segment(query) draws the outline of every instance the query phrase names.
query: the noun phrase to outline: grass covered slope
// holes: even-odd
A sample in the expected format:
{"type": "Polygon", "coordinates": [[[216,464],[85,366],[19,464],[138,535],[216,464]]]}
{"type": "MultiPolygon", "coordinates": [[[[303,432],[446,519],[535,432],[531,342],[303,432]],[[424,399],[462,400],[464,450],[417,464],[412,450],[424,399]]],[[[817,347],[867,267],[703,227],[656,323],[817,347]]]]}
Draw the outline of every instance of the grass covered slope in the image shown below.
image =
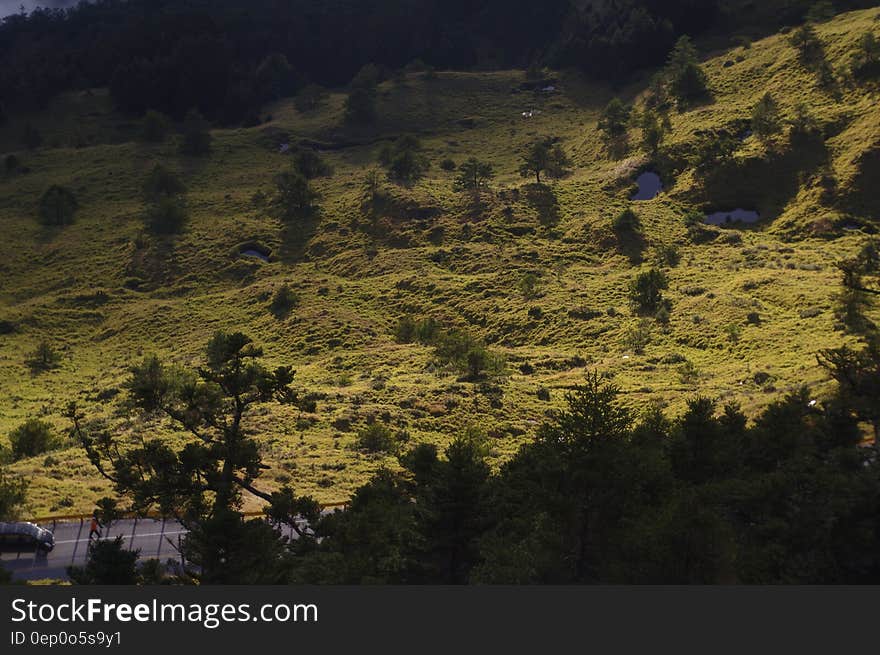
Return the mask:
{"type": "MultiPolygon", "coordinates": [[[[845,14],[816,27],[840,82],[832,88],[820,84],[782,34],[711,58],[705,64],[713,101],[672,116],[663,156],[653,163],[633,144],[627,154],[611,158],[596,125],[611,92],[564,73],[554,77],[557,93],[533,93],[521,71],[404,76],[380,85],[377,123],[369,128],[344,127],[344,93],[331,93],[319,108],[301,114],[289,100],[270,107],[271,121],[250,129],[216,130],[209,158],[181,157],[173,140],[151,146],[134,140],[135,126],[111,112],[104,92],[60,99],[42,116],[15,117],[0,130],[0,142],[10,151],[26,121],[45,133],[43,147],[16,153],[28,170],[0,177],[0,226],[6,245],[0,281],[0,440],[29,417],[53,422],[62,446],[56,452],[19,461],[11,469],[30,475],[33,514],[86,512],[108,491],[79,448],[67,441],[63,409],[71,402],[133,434],[122,391],[129,367],[148,353],[195,366],[215,330],[242,330],[264,347],[268,365],[293,364],[298,385],[316,394],[316,412],[268,409],[250,419],[270,465],[262,486],[288,484],[325,502],[343,500],[389,457],[357,450],[357,433],[371,423],[383,424],[415,441],[446,443],[462,429],[486,431],[496,464],[514,451],[589,368],[613,377],[635,408],[658,402],[676,411],[697,393],[754,410],[805,383],[819,399],[828,378],[815,361],[817,352],[850,341],[834,314],[841,276],[834,263],[854,255],[877,224],[877,154],[880,149],[880,105],[877,90],[842,76],[862,33],[880,34],[877,9],[845,14]],[[758,100],[769,90],[787,117],[804,102],[822,127],[825,142],[806,151],[746,138],[723,174],[698,177],[689,162],[704,137],[742,130],[758,100]],[[506,361],[504,373],[474,383],[438,363],[430,345],[397,342],[394,329],[403,317],[428,318],[481,340],[506,361]],[[317,146],[334,173],[313,181],[321,211],[300,230],[282,222],[266,201],[274,192],[273,176],[291,165],[277,147],[284,142],[317,146]],[[365,209],[364,181],[384,144],[407,133],[418,134],[432,168],[411,188],[382,181],[382,202],[371,216],[365,209]],[[157,161],[178,173],[187,188],[188,222],[180,235],[159,238],[144,231],[143,181],[157,161]],[[672,306],[668,323],[641,319],[629,307],[628,286],[635,274],[654,265],[667,246],[677,247],[678,265],[665,264],[672,306]],[[518,175],[521,152],[539,137],[557,137],[572,161],[571,174],[542,188],[518,175]],[[447,158],[458,164],[472,156],[491,163],[497,175],[477,205],[453,188],[455,174],[439,165],[447,158]],[[706,228],[697,240],[684,222],[688,211],[757,208],[764,220],[748,230],[706,228]],[[75,191],[79,206],[73,225],[48,229],[36,220],[41,194],[54,183],[75,191]],[[649,165],[663,172],[665,192],[653,201],[630,203],[634,175],[649,165]],[[58,368],[31,375],[24,361],[43,339],[62,355],[58,368]],[[643,225],[643,238],[635,243],[615,237],[611,220],[631,206],[643,225]],[[287,283],[300,300],[286,316],[270,312],[273,294],[287,283]],[[239,255],[253,244],[272,252],[268,262],[239,255]]],[[[644,102],[642,86],[624,91],[626,101],[644,102]]]]}

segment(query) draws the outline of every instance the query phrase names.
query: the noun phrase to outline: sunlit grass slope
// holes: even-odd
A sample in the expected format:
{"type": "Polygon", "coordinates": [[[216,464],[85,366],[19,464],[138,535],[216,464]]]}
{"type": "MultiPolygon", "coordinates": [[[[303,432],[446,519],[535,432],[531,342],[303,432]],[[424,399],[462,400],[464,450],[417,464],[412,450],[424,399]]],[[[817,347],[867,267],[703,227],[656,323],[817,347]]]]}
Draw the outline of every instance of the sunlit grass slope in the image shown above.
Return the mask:
{"type": "MultiPolygon", "coordinates": [[[[293,364],[301,387],[320,394],[315,414],[260,407],[247,422],[265,447],[267,488],[287,483],[326,502],[344,499],[376,469],[395,460],[357,452],[356,432],[373,420],[407,432],[411,442],[446,443],[460,430],[476,426],[487,433],[496,465],[513,452],[590,368],[606,374],[625,391],[625,402],[640,411],[657,402],[674,414],[695,394],[741,404],[750,412],[804,383],[821,399],[828,382],[816,359],[817,352],[855,340],[842,332],[834,311],[840,276],[833,264],[856,253],[878,216],[876,155],[880,147],[880,105],[877,91],[844,79],[836,90],[823,89],[800,63],[784,34],[732,51],[716,53],[706,62],[714,101],[673,116],[668,148],[679,163],[664,170],[664,193],[650,202],[629,203],[633,176],[650,163],[635,145],[624,158],[610,158],[596,129],[598,115],[613,93],[562,72],[554,76],[557,92],[542,94],[523,89],[523,72],[415,74],[381,84],[377,125],[359,131],[343,127],[343,93],[331,93],[320,109],[301,115],[288,100],[266,109],[272,120],[251,129],[215,130],[212,156],[195,160],[179,156],[173,140],[155,147],[134,141],[135,125],[114,114],[105,90],[59,98],[43,115],[16,117],[0,130],[0,145],[12,152],[25,119],[44,133],[44,147],[16,153],[30,172],[0,177],[0,319],[15,329],[0,336],[0,440],[29,416],[49,420],[65,440],[64,408],[71,401],[129,431],[137,429],[120,403],[128,367],[149,352],[194,365],[215,330],[243,330],[264,347],[268,364],[293,364]],[[743,125],[756,101],[769,90],[787,115],[801,102],[808,105],[829,136],[819,155],[800,158],[770,152],[752,137],[735,154],[742,175],[707,187],[685,163],[702,134],[743,125]],[[393,328],[404,315],[433,318],[484,340],[507,360],[505,376],[475,385],[434,364],[430,346],[395,343],[393,328]],[[334,173],[313,183],[321,195],[320,212],[305,239],[288,228],[255,195],[272,195],[274,174],[291,164],[276,146],[282,142],[318,144],[334,173]],[[364,215],[362,181],[383,143],[406,132],[418,134],[433,164],[427,176],[410,189],[386,184],[390,200],[375,221],[364,215]],[[639,354],[626,337],[641,324],[628,305],[627,284],[637,271],[652,265],[657,246],[677,245],[681,263],[668,269],[672,307],[668,326],[649,321],[650,341],[639,354]],[[190,219],[182,235],[158,240],[143,231],[142,179],[160,161],[185,179],[190,219]],[[571,175],[550,184],[555,201],[542,204],[517,171],[522,150],[539,137],[558,137],[574,163],[571,175]],[[715,230],[698,244],[689,239],[683,216],[691,209],[732,209],[738,206],[760,210],[763,220],[756,228],[715,230]],[[476,210],[439,162],[473,156],[492,163],[497,175],[476,210]],[[75,191],[81,205],[75,224],[56,231],[41,227],[36,216],[40,194],[53,183],[75,191]],[[645,241],[639,258],[616,242],[610,220],[631,203],[643,221],[645,241]],[[24,359],[43,338],[63,352],[61,368],[31,376],[24,359]],[[272,292],[286,282],[298,292],[301,304],[281,320],[268,311],[272,292]],[[269,262],[239,257],[239,245],[254,242],[273,251],[269,262]],[[837,201],[824,204],[820,186],[826,175],[838,178],[837,201]],[[528,273],[538,276],[536,292],[527,298],[519,284],[528,273]]],[[[108,490],[78,448],[68,442],[62,449],[12,466],[31,477],[31,511],[36,515],[89,510],[108,490]]],[[[834,68],[843,71],[860,36],[869,29],[880,35],[877,9],[847,14],[817,27],[834,68]]],[[[642,84],[621,91],[627,101],[642,103],[642,84]]]]}

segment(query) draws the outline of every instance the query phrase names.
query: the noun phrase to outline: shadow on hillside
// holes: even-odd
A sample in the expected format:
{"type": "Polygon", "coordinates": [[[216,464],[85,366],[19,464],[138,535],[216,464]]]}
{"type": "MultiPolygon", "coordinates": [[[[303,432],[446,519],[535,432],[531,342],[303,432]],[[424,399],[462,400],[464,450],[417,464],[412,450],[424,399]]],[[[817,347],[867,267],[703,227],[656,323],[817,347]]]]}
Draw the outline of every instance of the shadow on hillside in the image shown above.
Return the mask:
{"type": "Polygon", "coordinates": [[[627,257],[631,265],[640,265],[644,260],[644,252],[647,246],[644,236],[639,232],[628,232],[616,235],[618,249],[623,255],[627,257]]]}
{"type": "Polygon", "coordinates": [[[628,135],[622,135],[617,137],[604,140],[604,146],[609,158],[616,161],[622,160],[629,156],[631,143],[628,135]]]}
{"type": "Polygon", "coordinates": [[[777,217],[798,194],[803,184],[811,177],[827,165],[829,156],[826,145],[821,140],[817,139],[809,142],[780,146],[767,152],[764,157],[756,157],[720,166],[704,178],[703,187],[704,201],[715,207],[730,209],[738,207],[756,207],[762,216],[777,217]]]}
{"type": "Polygon", "coordinates": [[[525,200],[537,213],[539,221],[543,226],[555,226],[559,221],[559,203],[555,192],[550,186],[542,184],[529,184],[524,189],[525,200]]]}
{"type": "Polygon", "coordinates": [[[838,204],[849,213],[875,223],[880,222],[880,189],[878,185],[880,181],[880,146],[862,153],[855,161],[857,172],[852,180],[850,188],[842,192],[838,204]]]}
{"type": "Polygon", "coordinates": [[[284,220],[280,235],[281,242],[279,250],[279,257],[285,264],[303,260],[309,242],[316,232],[320,217],[319,209],[315,207],[290,219],[284,220]]]}

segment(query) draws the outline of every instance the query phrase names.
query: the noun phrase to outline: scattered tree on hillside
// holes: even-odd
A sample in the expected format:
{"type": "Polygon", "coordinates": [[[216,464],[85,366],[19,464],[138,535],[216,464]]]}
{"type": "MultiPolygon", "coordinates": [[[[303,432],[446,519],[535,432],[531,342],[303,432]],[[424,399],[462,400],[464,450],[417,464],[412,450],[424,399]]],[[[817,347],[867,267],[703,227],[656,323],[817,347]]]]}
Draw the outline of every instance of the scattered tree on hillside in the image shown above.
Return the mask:
{"type": "Polygon", "coordinates": [[[348,123],[358,125],[366,125],[375,122],[377,115],[376,100],[379,77],[378,69],[374,65],[368,64],[362,68],[350,83],[350,91],[345,103],[345,119],[348,123]]]}
{"type": "Polygon", "coordinates": [[[379,155],[380,163],[387,169],[389,179],[407,185],[412,184],[421,179],[430,167],[430,163],[427,157],[423,152],[422,144],[418,138],[412,135],[404,135],[395,140],[392,144],[386,144],[382,149],[379,155]]]}
{"type": "Polygon", "coordinates": [[[770,142],[782,129],[782,122],[778,106],[771,94],[768,91],[759,101],[752,110],[751,121],[752,130],[759,139],[766,144],[770,142]]]}
{"type": "Polygon", "coordinates": [[[377,202],[382,195],[383,177],[379,169],[375,168],[371,168],[365,171],[361,186],[366,202],[371,205],[377,202]]]}
{"type": "Polygon", "coordinates": [[[708,83],[706,74],[700,66],[697,50],[688,36],[682,36],[678,41],[669,56],[665,72],[672,93],[678,100],[679,104],[685,105],[703,98],[708,95],[708,83]]]}
{"type": "Polygon", "coordinates": [[[471,157],[458,166],[458,174],[455,180],[455,188],[469,192],[478,197],[481,189],[485,187],[494,176],[493,166],[486,162],[481,162],[476,157],[471,157]]]}
{"type": "Polygon", "coordinates": [[[790,128],[789,139],[793,145],[802,145],[821,138],[822,134],[821,126],[816,118],[805,103],[799,103],[795,108],[794,114],[789,121],[790,128]]]}
{"type": "Polygon", "coordinates": [[[289,220],[303,217],[313,211],[319,194],[313,190],[308,180],[298,171],[286,171],[275,175],[275,181],[277,193],[276,200],[284,218],[289,220]]]}
{"type": "Polygon", "coordinates": [[[35,374],[59,368],[62,358],[61,354],[46,340],[41,340],[33,351],[27,354],[25,361],[25,365],[35,374]]]}
{"type": "Polygon", "coordinates": [[[791,36],[789,40],[790,44],[798,51],[799,58],[802,64],[809,67],[815,66],[825,59],[824,47],[814,26],[810,23],[806,23],[795,31],[791,36]]]}
{"type": "Polygon", "coordinates": [[[521,176],[525,178],[534,175],[537,184],[541,185],[541,174],[546,173],[547,177],[554,178],[564,177],[571,163],[560,145],[551,139],[542,139],[532,144],[522,156],[519,171],[521,176]]]}
{"type": "Polygon", "coordinates": [[[39,216],[42,223],[48,226],[57,227],[72,224],[79,205],[76,196],[68,188],[57,185],[52,185],[45,191],[40,200],[39,209],[39,216]]]}
{"type": "Polygon", "coordinates": [[[640,314],[653,314],[668,302],[664,300],[662,292],[668,288],[668,281],[664,271],[656,269],[652,269],[640,273],[631,281],[629,289],[629,297],[635,311],[640,314]]]}
{"type": "Polygon", "coordinates": [[[465,374],[465,380],[472,382],[477,382],[481,380],[488,374],[497,374],[503,371],[503,360],[498,356],[490,352],[482,341],[465,332],[457,330],[439,331],[433,338],[431,342],[434,348],[434,353],[440,365],[450,365],[459,371],[465,374]]]}
{"type": "Polygon", "coordinates": [[[28,483],[25,479],[14,476],[0,462],[0,521],[9,522],[17,520],[26,502],[27,496],[28,483]]]}
{"type": "Polygon", "coordinates": [[[12,431],[9,435],[9,440],[13,459],[17,460],[42,454],[52,449],[55,445],[55,440],[52,430],[52,424],[32,417],[12,431]]]}
{"type": "Polygon", "coordinates": [[[615,97],[606,105],[601,114],[598,123],[598,129],[604,133],[605,140],[609,142],[618,140],[626,135],[632,109],[631,107],[622,102],[619,98],[615,97]]]}
{"type": "Polygon", "coordinates": [[[880,40],[877,39],[872,32],[867,32],[861,38],[856,52],[853,56],[851,64],[851,70],[854,76],[861,79],[874,79],[880,77],[880,40]]]}
{"type": "Polygon", "coordinates": [[[670,130],[669,120],[667,116],[649,108],[646,108],[639,117],[638,124],[641,131],[641,145],[645,152],[652,157],[657,157],[664,139],[670,130]]]}
{"type": "Polygon", "coordinates": [[[873,306],[875,298],[880,294],[880,247],[876,241],[872,240],[865,244],[856,257],[841,262],[837,265],[842,274],[842,288],[837,298],[837,316],[850,332],[860,334],[869,334],[876,331],[876,327],[865,312],[873,306]]]}
{"type": "Polygon", "coordinates": [[[183,183],[176,174],[161,164],[156,164],[151,170],[144,183],[144,197],[147,204],[144,220],[147,227],[154,235],[169,235],[179,233],[183,228],[188,218],[186,203],[183,195],[186,189],[183,183]]]}
{"type": "Polygon", "coordinates": [[[312,499],[296,497],[288,487],[270,494],[255,486],[263,470],[258,444],[247,427],[248,417],[255,405],[269,403],[296,405],[301,401],[291,385],[295,374],[288,366],[269,371],[261,362],[263,351],[242,334],[217,332],[207,345],[205,366],[194,370],[168,365],[152,355],[133,368],[126,386],[132,407],[138,411],[143,432],[130,439],[98,422],[89,423],[74,404],[66,412],[73,425],[72,431],[98,472],[113,483],[117,493],[129,499],[135,513],[153,509],[178,519],[189,531],[182,546],[187,559],[200,568],[199,579],[204,583],[276,583],[287,578],[289,553],[279,532],[262,520],[245,521],[241,512],[242,494],[247,492],[269,503],[274,521],[284,521],[306,541],[310,535],[294,520],[298,513],[315,522],[319,507],[312,499]],[[162,427],[188,436],[180,444],[153,434],[162,427]]]}
{"type": "Polygon", "coordinates": [[[858,419],[871,425],[875,439],[875,449],[880,450],[880,378],[880,336],[874,331],[868,335],[866,344],[862,349],[857,350],[849,346],[821,351],[818,357],[819,364],[824,367],[838,384],[835,400],[844,408],[850,409],[858,419]]]}
{"type": "Polygon", "coordinates": [[[299,296],[288,284],[284,284],[278,288],[273,297],[269,307],[270,311],[276,318],[281,319],[285,318],[300,301],[299,296]]]}
{"type": "Polygon", "coordinates": [[[293,166],[298,171],[308,180],[332,175],[333,170],[331,166],[324,161],[318,153],[313,150],[306,148],[301,148],[296,151],[293,156],[293,166]]]}

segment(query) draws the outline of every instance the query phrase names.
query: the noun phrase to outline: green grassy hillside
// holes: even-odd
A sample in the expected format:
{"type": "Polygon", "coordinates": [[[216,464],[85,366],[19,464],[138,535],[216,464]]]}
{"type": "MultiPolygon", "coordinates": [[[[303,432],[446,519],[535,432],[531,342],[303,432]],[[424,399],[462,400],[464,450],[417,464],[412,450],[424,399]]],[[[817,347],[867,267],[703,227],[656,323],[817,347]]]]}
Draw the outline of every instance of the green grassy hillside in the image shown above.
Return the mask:
{"type": "MultiPolygon", "coordinates": [[[[13,151],[25,121],[44,133],[44,147],[16,153],[30,171],[0,176],[0,223],[5,247],[0,266],[0,317],[12,330],[0,336],[0,439],[29,417],[42,417],[66,435],[62,411],[73,399],[88,413],[132,430],[118,396],[130,365],[149,352],[194,365],[214,330],[242,330],[264,347],[269,364],[294,364],[300,386],[319,395],[316,413],[268,409],[250,420],[265,448],[267,486],[288,482],[326,502],[343,500],[380,465],[395,463],[354,449],[356,431],[374,419],[406,432],[412,441],[444,443],[469,426],[488,432],[495,464],[511,454],[589,368],[611,375],[635,408],[657,403],[676,411],[698,393],[755,411],[780,394],[806,383],[821,398],[828,379],[815,360],[818,351],[852,341],[834,316],[840,276],[833,264],[857,252],[877,222],[877,154],[880,150],[879,92],[842,75],[862,33],[880,34],[877,9],[846,14],[817,27],[840,83],[822,87],[782,34],[706,60],[713,101],[671,117],[662,194],[653,201],[630,203],[634,175],[651,163],[634,144],[624,158],[610,158],[595,125],[612,92],[565,73],[555,74],[557,93],[540,95],[521,88],[524,72],[414,74],[381,84],[377,125],[359,130],[343,127],[344,92],[331,93],[321,108],[302,114],[286,99],[267,109],[272,120],[251,129],[215,130],[210,158],[181,158],[174,141],[152,146],[137,142],[133,121],[114,115],[105,91],[61,97],[42,115],[14,117],[0,131],[0,149],[13,151]],[[702,135],[745,125],[756,102],[770,90],[785,116],[805,102],[824,130],[825,146],[808,152],[773,150],[748,137],[735,153],[736,175],[702,181],[686,162],[702,135]],[[431,347],[395,342],[394,327],[402,316],[430,317],[482,339],[506,360],[505,375],[476,385],[435,364],[431,347]],[[321,211],[306,235],[284,225],[258,196],[273,194],[273,175],[291,165],[276,146],[285,141],[318,144],[334,175],[315,180],[321,211]],[[405,133],[418,133],[433,165],[425,178],[409,189],[386,182],[387,203],[374,221],[362,211],[363,181],[384,142],[405,133]],[[626,337],[641,323],[628,306],[627,285],[636,272],[653,264],[658,246],[677,245],[681,263],[667,270],[672,308],[668,325],[650,321],[650,341],[639,355],[626,337]],[[142,180],[157,161],[178,172],[187,185],[190,219],[182,235],[158,240],[143,230],[142,180]],[[521,152],[538,137],[558,137],[573,162],[572,173],[542,193],[517,173],[521,152]],[[497,175],[476,210],[439,163],[448,158],[460,163],[472,155],[492,163],[497,175]],[[703,239],[691,240],[683,217],[691,210],[741,208],[760,210],[762,223],[746,230],[706,228],[703,239]],[[75,191],[81,205],[74,225],[48,230],[36,220],[40,195],[53,183],[75,191]],[[620,246],[611,228],[612,218],[632,205],[645,227],[640,253],[620,246]],[[33,376],[25,365],[27,354],[44,338],[64,353],[60,368],[33,376]],[[298,292],[301,303],[284,319],[268,311],[273,292],[286,282],[298,292]],[[272,250],[269,263],[239,256],[240,247],[251,242],[272,250]],[[519,284],[529,273],[538,277],[536,291],[527,298],[519,284]],[[833,202],[822,193],[823,183],[838,181],[833,202]]],[[[87,512],[107,490],[79,448],[69,443],[59,451],[15,463],[11,470],[30,475],[33,514],[87,512]]],[[[642,103],[644,86],[623,90],[625,100],[642,103]]]]}

